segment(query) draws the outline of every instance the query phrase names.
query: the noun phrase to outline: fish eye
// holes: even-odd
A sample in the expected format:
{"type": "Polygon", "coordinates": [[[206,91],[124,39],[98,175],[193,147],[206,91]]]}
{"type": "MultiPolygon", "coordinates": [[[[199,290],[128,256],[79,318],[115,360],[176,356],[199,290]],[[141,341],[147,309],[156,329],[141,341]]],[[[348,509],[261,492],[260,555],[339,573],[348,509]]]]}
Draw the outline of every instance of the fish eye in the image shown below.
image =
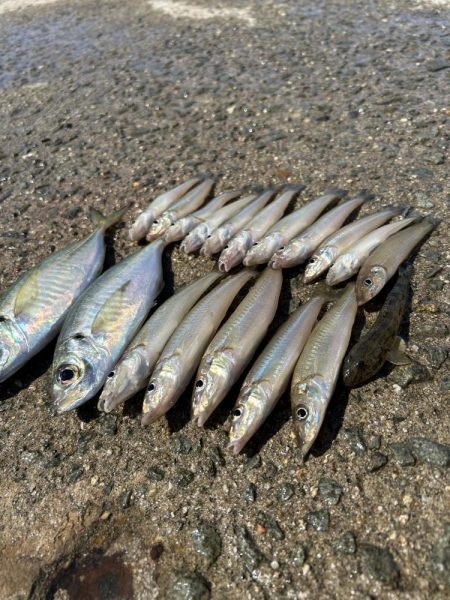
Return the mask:
{"type": "Polygon", "coordinates": [[[362,368],[365,367],[365,361],[363,360],[358,360],[356,364],[356,365],[358,368],[362,368]]]}
{"type": "Polygon", "coordinates": [[[242,414],[242,410],[240,408],[236,408],[231,412],[232,416],[234,419],[239,418],[242,414]]]}
{"type": "Polygon", "coordinates": [[[115,373],[114,369],[113,371],[112,371],[108,374],[108,378],[110,378],[114,377],[115,373]]]}
{"type": "Polygon", "coordinates": [[[280,250],[284,250],[285,248],[285,246],[282,246],[278,249],[280,250]]]}
{"type": "Polygon", "coordinates": [[[207,237],[207,239],[212,237],[212,234],[209,234],[207,237]]]}
{"type": "Polygon", "coordinates": [[[224,249],[230,248],[229,247],[228,243],[227,245],[224,246],[224,249]]]}
{"type": "Polygon", "coordinates": [[[150,383],[148,387],[148,391],[154,391],[155,387],[155,384],[154,383],[150,383]]]}
{"type": "Polygon", "coordinates": [[[0,316],[0,323],[5,322],[7,320],[6,317],[5,317],[1,315],[0,316]]]}
{"type": "Polygon", "coordinates": [[[67,366],[60,370],[58,376],[59,382],[63,385],[68,385],[72,383],[77,377],[79,373],[78,368],[74,366],[67,366]]]}
{"type": "Polygon", "coordinates": [[[372,279],[368,278],[364,280],[364,285],[368,287],[370,287],[372,284],[372,279]]]}
{"type": "Polygon", "coordinates": [[[199,389],[203,387],[204,383],[202,380],[198,380],[195,385],[197,389],[198,388],[199,389]]]}
{"type": "Polygon", "coordinates": [[[308,418],[309,412],[307,408],[305,406],[301,405],[297,408],[296,413],[298,420],[302,421],[308,418]]]}
{"type": "Polygon", "coordinates": [[[309,264],[314,264],[316,262],[316,258],[315,257],[311,257],[309,260],[309,264]]]}
{"type": "Polygon", "coordinates": [[[251,245],[256,246],[258,245],[258,242],[252,242],[254,243],[251,245]]]}
{"type": "Polygon", "coordinates": [[[156,219],[152,222],[155,224],[159,223],[158,222],[158,219],[156,219]]]}

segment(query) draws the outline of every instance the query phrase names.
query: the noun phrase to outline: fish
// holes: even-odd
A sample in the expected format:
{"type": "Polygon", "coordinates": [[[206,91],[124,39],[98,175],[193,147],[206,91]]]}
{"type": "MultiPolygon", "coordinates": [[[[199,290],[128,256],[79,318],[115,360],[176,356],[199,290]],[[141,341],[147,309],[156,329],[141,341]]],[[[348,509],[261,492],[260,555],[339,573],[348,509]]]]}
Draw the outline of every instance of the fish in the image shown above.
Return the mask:
{"type": "Polygon", "coordinates": [[[146,387],[154,367],[170,337],[186,315],[209,287],[214,284],[221,275],[219,271],[214,271],[184,287],[164,302],[151,316],[142,327],[112,371],[109,373],[98,403],[99,410],[109,413],[116,407],[127,400],[146,387]]]}
{"type": "Polygon", "coordinates": [[[240,230],[266,205],[276,192],[276,189],[267,189],[257,196],[254,200],[226,222],[215,230],[206,240],[202,246],[200,252],[201,255],[210,257],[222,250],[230,239],[240,230]]]}
{"type": "Polygon", "coordinates": [[[327,190],[320,196],[299,209],[287,215],[270,228],[266,235],[253,246],[247,253],[243,262],[244,266],[253,266],[259,264],[267,263],[275,252],[313,223],[330,204],[344,197],[348,193],[344,190],[336,188],[332,188],[327,190]]]}
{"type": "Polygon", "coordinates": [[[399,365],[410,364],[410,360],[401,349],[404,343],[398,335],[408,296],[410,278],[408,269],[401,269],[397,280],[387,296],[385,301],[373,325],[350,350],[345,358],[343,368],[343,379],[344,385],[351,388],[360,386],[367,382],[379,371],[386,361],[399,365]]]}
{"type": "Polygon", "coordinates": [[[138,241],[144,238],[147,234],[155,220],[173,204],[179,200],[183,196],[195,185],[202,181],[202,177],[194,177],[180,184],[174,188],[160,195],[152,201],[146,209],[140,213],[130,228],[129,233],[129,239],[132,241],[138,241]]]}
{"type": "Polygon", "coordinates": [[[188,254],[200,249],[210,235],[219,227],[240,211],[256,198],[255,194],[250,194],[223,207],[217,210],[214,215],[206,219],[191,230],[182,242],[180,246],[181,250],[188,254]]]}
{"type": "Polygon", "coordinates": [[[332,209],[326,213],[300,235],[294,238],[285,246],[275,252],[269,262],[269,266],[275,269],[292,267],[303,263],[326,238],[339,229],[344,222],[353,211],[373,196],[364,191],[352,198],[332,209]]]}
{"type": "Polygon", "coordinates": [[[280,219],[292,199],[300,191],[305,187],[301,185],[291,185],[286,187],[282,194],[264,208],[240,231],[230,240],[222,251],[219,258],[218,265],[220,271],[227,272],[242,262],[248,250],[267,232],[270,227],[280,219]]]}
{"type": "Polygon", "coordinates": [[[238,454],[271,413],[288,385],[294,367],[308,337],[315,324],[320,311],[326,299],[321,296],[316,296],[293,312],[288,319],[276,332],[266,347],[256,360],[246,377],[231,415],[228,450],[233,454],[238,454]]]}
{"type": "Polygon", "coordinates": [[[354,244],[343,253],[339,255],[327,273],[326,282],[329,286],[338,284],[348,279],[358,272],[361,265],[371,252],[385,240],[390,236],[416,221],[415,217],[411,218],[407,218],[393,222],[378,228],[368,234],[354,244]]]}
{"type": "Polygon", "coordinates": [[[69,311],[57,341],[52,368],[51,387],[51,395],[56,413],[63,413],[76,408],[93,397],[101,388],[122,354],[139,329],[155,301],[163,285],[162,255],[164,243],[159,240],[134,253],[106,271],[83,294],[69,311]]]}
{"type": "Polygon", "coordinates": [[[202,426],[228,393],[249,363],[255,353],[276,313],[283,279],[281,271],[266,269],[261,275],[230,317],[219,330],[209,345],[202,359],[197,373],[192,400],[192,417],[198,426],[202,426]]]}
{"type": "Polygon", "coordinates": [[[154,369],[148,385],[143,405],[142,424],[147,425],[155,421],[173,407],[193,376],[205,350],[217,330],[234,298],[244,284],[254,277],[255,273],[249,270],[245,270],[224,280],[197,303],[174,332],[167,343],[154,369]]]}
{"type": "Polygon", "coordinates": [[[341,296],[316,325],[306,343],[294,370],[292,379],[290,396],[294,430],[297,440],[301,457],[304,461],[320,430],[331,398],[334,392],[343,360],[349,344],[352,329],[357,311],[357,305],[354,284],[349,284],[341,296]]]}
{"type": "Polygon", "coordinates": [[[391,218],[400,214],[404,209],[400,207],[388,207],[383,210],[370,214],[355,221],[343,227],[326,239],[310,259],[305,270],[304,283],[310,283],[316,279],[327,270],[337,257],[367,234],[383,224],[391,218]]]}
{"type": "Polygon", "coordinates": [[[433,230],[434,226],[430,221],[424,220],[419,223],[413,225],[391,236],[374,250],[363,263],[357,277],[356,284],[356,294],[359,306],[367,302],[377,295],[395,273],[400,265],[425,236],[433,230]]]}
{"type": "Polygon", "coordinates": [[[0,298],[0,382],[4,381],[14,374],[51,341],[58,333],[69,309],[86,288],[95,280],[102,270],[105,254],[105,245],[104,236],[107,229],[121,220],[127,208],[123,208],[105,217],[95,210],[91,210],[91,218],[97,226],[94,232],[82,239],[75,241],[44,259],[40,264],[24,273],[13,285],[3,292],[0,298]]]}
{"type": "Polygon", "coordinates": [[[168,227],[163,237],[164,241],[167,243],[175,242],[183,239],[195,227],[214,215],[214,214],[228,202],[241,194],[241,190],[234,190],[221,193],[209,202],[203,207],[196,211],[176,221],[168,227]]]}
{"type": "Polygon", "coordinates": [[[204,202],[208,196],[214,184],[214,179],[205,179],[179,200],[166,211],[162,213],[159,217],[155,219],[146,236],[146,240],[150,242],[163,236],[171,225],[183,217],[197,210],[204,202]]]}

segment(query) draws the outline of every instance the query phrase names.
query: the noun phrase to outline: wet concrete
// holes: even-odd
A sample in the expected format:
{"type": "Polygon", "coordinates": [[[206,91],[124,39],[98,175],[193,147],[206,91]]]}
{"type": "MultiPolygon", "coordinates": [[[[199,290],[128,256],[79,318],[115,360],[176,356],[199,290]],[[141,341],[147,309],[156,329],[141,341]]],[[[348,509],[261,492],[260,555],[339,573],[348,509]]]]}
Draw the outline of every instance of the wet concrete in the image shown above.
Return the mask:
{"type": "MultiPolygon", "coordinates": [[[[327,187],[368,188],[376,194],[373,208],[395,202],[411,206],[444,221],[416,255],[409,314],[404,325],[410,355],[431,374],[416,383],[382,377],[355,391],[337,390],[320,436],[306,465],[299,464],[290,424],[286,397],[241,457],[226,455],[226,418],[234,398],[228,398],[204,431],[189,423],[189,395],[185,395],[166,418],[144,430],[139,425],[139,397],[113,415],[99,415],[93,404],[67,416],[51,417],[47,388],[51,346],[0,388],[1,483],[0,552],[0,598],[75,598],[146,598],[447,598],[449,581],[449,476],[446,450],[432,442],[449,446],[449,271],[448,103],[450,46],[449,13],[444,3],[391,1],[241,2],[214,4],[203,2],[61,2],[3,12],[0,24],[0,280],[2,289],[49,253],[91,230],[87,215],[90,206],[109,211],[131,201],[128,223],[155,193],[198,171],[221,175],[220,189],[253,183],[272,184],[299,180],[307,186],[301,197],[311,198],[327,187]]],[[[167,262],[176,287],[213,268],[213,261],[185,257],[174,247],[167,262]]],[[[309,297],[314,287],[302,287],[297,271],[289,272],[278,323],[292,306],[309,297]]],[[[124,228],[117,231],[109,261],[119,260],[132,250],[124,228]]]]}

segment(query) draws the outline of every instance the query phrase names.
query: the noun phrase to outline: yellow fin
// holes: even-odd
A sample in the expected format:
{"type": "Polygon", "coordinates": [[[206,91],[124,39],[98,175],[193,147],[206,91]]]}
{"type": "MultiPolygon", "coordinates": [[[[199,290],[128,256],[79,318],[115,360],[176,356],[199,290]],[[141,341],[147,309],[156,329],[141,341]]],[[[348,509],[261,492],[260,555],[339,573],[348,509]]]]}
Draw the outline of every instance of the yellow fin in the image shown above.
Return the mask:
{"type": "Polygon", "coordinates": [[[131,281],[127,281],[109,297],[100,309],[92,325],[91,330],[93,334],[99,334],[106,331],[111,327],[111,323],[117,322],[128,309],[130,299],[126,297],[126,290],[131,281]]]}
{"type": "Polygon", "coordinates": [[[25,279],[17,294],[14,306],[14,316],[18,316],[29,310],[36,301],[39,294],[39,271],[36,269],[25,279]]]}
{"type": "Polygon", "coordinates": [[[403,339],[397,336],[397,337],[393,346],[385,358],[391,363],[398,366],[401,365],[407,365],[412,362],[410,358],[405,354],[406,345],[403,339]]]}

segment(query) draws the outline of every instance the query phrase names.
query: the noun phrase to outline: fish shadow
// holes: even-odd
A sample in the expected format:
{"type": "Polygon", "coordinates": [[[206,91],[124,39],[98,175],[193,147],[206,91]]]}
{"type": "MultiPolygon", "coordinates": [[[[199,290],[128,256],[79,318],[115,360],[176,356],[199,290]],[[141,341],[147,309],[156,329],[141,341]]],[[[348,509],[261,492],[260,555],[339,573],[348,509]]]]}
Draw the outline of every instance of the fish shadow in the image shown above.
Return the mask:
{"type": "Polygon", "coordinates": [[[311,449],[311,455],[318,458],[327,452],[338,435],[342,427],[346,410],[349,400],[350,390],[344,386],[342,382],[339,382],[337,387],[326,412],[322,426],[316,439],[311,449]]]}

